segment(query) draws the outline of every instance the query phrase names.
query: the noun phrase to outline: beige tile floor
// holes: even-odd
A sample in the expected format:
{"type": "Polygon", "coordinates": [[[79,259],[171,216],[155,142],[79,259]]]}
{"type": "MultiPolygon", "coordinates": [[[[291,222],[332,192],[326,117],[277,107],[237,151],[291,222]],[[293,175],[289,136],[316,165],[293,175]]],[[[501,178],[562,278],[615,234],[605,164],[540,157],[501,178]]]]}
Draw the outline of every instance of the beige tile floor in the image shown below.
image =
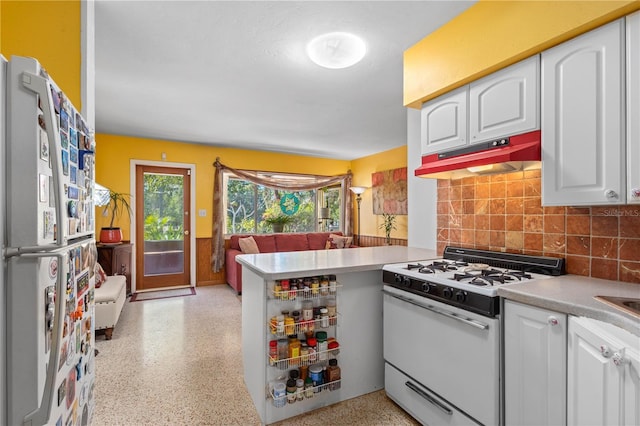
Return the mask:
{"type": "MultiPolygon", "coordinates": [[[[191,296],[126,303],[111,341],[107,341],[100,335],[95,342],[100,354],[96,358],[96,407],[92,425],[260,425],[260,419],[244,386],[241,350],[241,301],[227,285],[197,288],[197,295],[191,296]]],[[[382,390],[278,423],[282,425],[414,425],[418,424],[388,398],[382,390]]]]}

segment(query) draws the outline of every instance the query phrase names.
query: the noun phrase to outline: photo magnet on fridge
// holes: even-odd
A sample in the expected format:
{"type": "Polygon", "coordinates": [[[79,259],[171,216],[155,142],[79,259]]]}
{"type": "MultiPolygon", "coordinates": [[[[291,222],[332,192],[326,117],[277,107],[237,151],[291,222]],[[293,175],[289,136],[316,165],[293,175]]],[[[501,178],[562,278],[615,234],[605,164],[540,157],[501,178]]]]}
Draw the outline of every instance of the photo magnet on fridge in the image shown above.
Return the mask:
{"type": "Polygon", "coordinates": [[[49,160],[49,143],[47,133],[43,129],[39,129],[40,145],[40,159],[47,161],[49,160]]]}
{"type": "Polygon", "coordinates": [[[63,131],[67,132],[69,128],[69,117],[67,113],[63,108],[60,112],[60,129],[65,130],[63,131]]]}
{"type": "Polygon", "coordinates": [[[78,146],[78,135],[77,131],[73,128],[69,128],[69,133],[71,145],[77,148],[78,146]]]}
{"type": "Polygon", "coordinates": [[[63,172],[64,176],[69,174],[69,155],[68,151],[62,149],[61,154],[62,162],[63,172]]]}
{"type": "Polygon", "coordinates": [[[68,148],[69,144],[69,142],[67,134],[61,131],[60,133],[61,143],[61,147],[66,150],[68,148]]]}
{"type": "Polygon", "coordinates": [[[70,169],[70,179],[71,183],[76,184],[77,182],[77,169],[75,166],[71,166],[70,169]]]}
{"type": "Polygon", "coordinates": [[[76,164],[78,163],[78,149],[72,144],[69,148],[70,155],[70,159],[71,163],[76,164]]]}

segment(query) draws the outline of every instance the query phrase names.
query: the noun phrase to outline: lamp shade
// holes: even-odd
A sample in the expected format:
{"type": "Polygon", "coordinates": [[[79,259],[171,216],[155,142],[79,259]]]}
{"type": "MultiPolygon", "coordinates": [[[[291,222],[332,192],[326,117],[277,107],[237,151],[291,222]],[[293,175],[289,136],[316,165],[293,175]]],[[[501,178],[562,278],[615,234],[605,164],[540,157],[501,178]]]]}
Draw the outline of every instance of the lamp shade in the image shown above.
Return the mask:
{"type": "Polygon", "coordinates": [[[352,186],[351,185],[350,189],[352,192],[358,195],[360,195],[365,192],[367,188],[366,187],[352,186]]]}

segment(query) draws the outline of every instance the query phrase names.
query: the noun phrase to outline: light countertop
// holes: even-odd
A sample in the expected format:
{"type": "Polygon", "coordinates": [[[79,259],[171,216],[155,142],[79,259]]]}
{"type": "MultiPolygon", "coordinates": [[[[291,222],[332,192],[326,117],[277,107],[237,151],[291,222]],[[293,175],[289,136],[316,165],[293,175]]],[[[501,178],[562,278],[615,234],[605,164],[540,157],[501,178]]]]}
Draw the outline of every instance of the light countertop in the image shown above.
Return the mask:
{"type": "Polygon", "coordinates": [[[367,247],[326,250],[312,250],[292,252],[251,254],[237,256],[236,261],[268,280],[287,278],[295,278],[313,275],[337,274],[375,270],[381,270],[383,265],[392,263],[411,262],[439,258],[435,250],[392,245],[388,246],[367,247]]]}
{"type": "Polygon", "coordinates": [[[584,316],[613,324],[640,337],[640,318],[611,306],[594,298],[596,296],[608,296],[630,298],[640,298],[640,285],[581,276],[575,275],[565,275],[547,279],[501,286],[498,289],[498,295],[507,299],[563,313],[579,316],[584,316]]]}

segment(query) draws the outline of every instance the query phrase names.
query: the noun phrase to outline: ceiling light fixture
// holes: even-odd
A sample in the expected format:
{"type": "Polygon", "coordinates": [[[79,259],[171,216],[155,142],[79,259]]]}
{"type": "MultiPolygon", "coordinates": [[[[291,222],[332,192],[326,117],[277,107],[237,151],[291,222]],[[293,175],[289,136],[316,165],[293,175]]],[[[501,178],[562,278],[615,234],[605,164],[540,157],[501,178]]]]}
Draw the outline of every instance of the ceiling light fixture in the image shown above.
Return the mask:
{"type": "Polygon", "coordinates": [[[321,35],[311,40],[307,45],[307,53],[310,59],[315,63],[320,66],[331,69],[340,69],[349,67],[359,62],[364,56],[366,52],[366,46],[363,40],[354,34],[343,32],[334,32],[321,35]]]}

